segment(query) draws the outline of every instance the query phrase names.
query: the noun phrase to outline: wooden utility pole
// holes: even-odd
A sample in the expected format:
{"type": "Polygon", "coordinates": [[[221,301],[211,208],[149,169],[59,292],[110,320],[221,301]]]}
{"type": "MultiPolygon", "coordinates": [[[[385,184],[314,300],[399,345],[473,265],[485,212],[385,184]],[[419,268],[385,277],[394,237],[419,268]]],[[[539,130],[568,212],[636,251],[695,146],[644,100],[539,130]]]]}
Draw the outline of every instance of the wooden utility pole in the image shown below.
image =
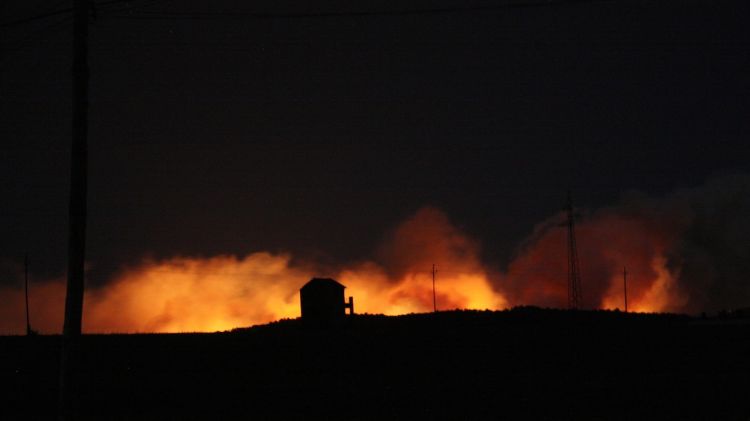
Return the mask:
{"type": "Polygon", "coordinates": [[[624,297],[624,305],[625,311],[627,314],[628,310],[627,289],[627,271],[625,267],[623,267],[623,277],[624,297]]]}
{"type": "Polygon", "coordinates": [[[435,264],[433,264],[432,267],[432,282],[433,302],[433,311],[437,313],[436,299],[435,280],[436,276],[436,272],[437,272],[435,264]]]}
{"type": "Polygon", "coordinates": [[[28,255],[24,255],[24,270],[25,298],[26,320],[26,332],[27,336],[32,335],[32,331],[30,321],[29,301],[28,282],[28,268],[29,266],[28,255]]]}
{"type": "Polygon", "coordinates": [[[72,105],[72,138],[70,184],[67,284],[60,371],[59,417],[64,420],[76,418],[76,398],[79,381],[79,354],[83,309],[87,187],[87,138],[88,86],[89,72],[87,58],[89,0],[73,0],[74,21],[73,26],[72,105]]]}

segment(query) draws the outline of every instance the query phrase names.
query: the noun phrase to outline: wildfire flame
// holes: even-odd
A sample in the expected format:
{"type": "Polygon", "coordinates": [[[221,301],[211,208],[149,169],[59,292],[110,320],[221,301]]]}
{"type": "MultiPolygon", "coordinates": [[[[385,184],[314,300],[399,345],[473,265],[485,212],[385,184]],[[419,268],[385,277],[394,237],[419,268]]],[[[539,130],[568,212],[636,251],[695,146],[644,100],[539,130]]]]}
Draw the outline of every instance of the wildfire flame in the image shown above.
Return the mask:
{"type": "MultiPolygon", "coordinates": [[[[260,252],[241,257],[219,256],[208,258],[181,257],[157,261],[149,260],[124,270],[104,287],[86,290],[83,327],[85,332],[162,332],[217,331],[300,316],[298,290],[312,277],[321,275],[314,265],[293,265],[291,255],[260,252]]],[[[440,262],[437,277],[436,300],[439,309],[471,308],[482,309],[501,309],[509,306],[501,293],[494,289],[488,273],[479,260],[477,244],[451,225],[444,213],[432,208],[424,208],[392,232],[390,238],[377,250],[378,262],[365,261],[346,266],[324,275],[333,277],[347,287],[347,294],[356,297],[356,311],[392,315],[433,310],[432,263],[440,262]]],[[[31,305],[34,325],[43,332],[59,332],[62,321],[64,294],[64,281],[56,280],[33,286],[31,305]]],[[[23,312],[21,291],[3,288],[0,297],[15,304],[3,312],[5,322],[0,328],[7,332],[19,332],[19,317],[23,312]]]]}
{"type": "MultiPolygon", "coordinates": [[[[86,332],[158,332],[217,331],[299,316],[298,289],[313,276],[333,277],[347,287],[347,295],[354,296],[357,312],[396,314],[433,311],[432,265],[437,263],[436,302],[438,309],[502,309],[519,304],[562,308],[567,301],[567,255],[562,213],[538,225],[520,248],[504,272],[492,271],[481,261],[479,244],[453,225],[442,211],[426,206],[395,228],[370,259],[324,270],[311,263],[295,263],[290,254],[253,253],[243,257],[227,255],[208,258],[182,257],[160,260],[147,260],[125,269],[101,287],[86,290],[83,327],[86,332]]],[[[701,311],[706,304],[717,305],[750,299],[745,284],[731,281],[749,259],[747,247],[739,246],[750,233],[742,224],[750,203],[741,192],[750,191],[750,180],[740,177],[727,187],[725,181],[661,200],[642,199],[626,201],[617,208],[606,208],[584,215],[577,228],[584,307],[612,309],[624,307],[622,267],[628,265],[628,310],[646,312],[675,311],[701,311]],[[697,241],[707,239],[730,254],[717,254],[697,241]],[[719,295],[707,296],[707,285],[717,286],[710,289],[719,295]],[[715,263],[732,258],[729,265],[715,263]],[[717,214],[725,224],[715,224],[717,214]]],[[[33,327],[45,333],[61,331],[65,285],[62,280],[34,281],[30,298],[33,327]]],[[[22,333],[24,326],[23,289],[0,286],[0,333],[22,333]]]]}

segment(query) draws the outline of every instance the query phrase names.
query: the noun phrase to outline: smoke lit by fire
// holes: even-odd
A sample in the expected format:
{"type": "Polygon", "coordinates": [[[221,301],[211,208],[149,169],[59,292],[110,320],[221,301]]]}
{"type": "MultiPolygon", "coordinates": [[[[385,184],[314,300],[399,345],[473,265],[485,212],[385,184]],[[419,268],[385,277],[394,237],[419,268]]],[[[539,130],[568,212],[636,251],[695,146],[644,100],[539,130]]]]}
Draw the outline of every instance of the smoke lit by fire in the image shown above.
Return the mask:
{"type": "MultiPolygon", "coordinates": [[[[437,264],[436,300],[438,309],[501,309],[519,305],[563,307],[567,300],[566,280],[567,268],[566,237],[562,212],[537,225],[531,235],[521,245],[504,272],[493,271],[482,261],[479,243],[455,227],[441,210],[429,207],[421,209],[389,233],[370,259],[324,270],[312,263],[293,263],[292,255],[258,252],[242,257],[228,255],[209,258],[178,257],[162,260],[147,260],[126,268],[104,286],[86,290],[83,329],[88,332],[169,332],[222,330],[299,316],[298,289],[313,276],[334,277],[347,287],[346,294],[354,296],[356,312],[395,314],[433,311],[432,264],[437,264]]],[[[660,200],[636,194],[626,195],[618,206],[583,213],[577,225],[584,305],[588,308],[623,308],[623,266],[628,270],[628,306],[631,311],[656,312],[661,311],[694,312],[750,305],[750,289],[742,276],[750,259],[746,239],[750,232],[743,220],[750,210],[748,177],[736,177],[707,184],[699,189],[682,191],[660,200]]],[[[33,328],[48,333],[61,331],[65,283],[61,280],[35,281],[31,285],[30,303],[33,328]]],[[[24,327],[23,289],[0,287],[0,331],[4,333],[21,333],[24,327]]]]}
{"type": "MultiPolygon", "coordinates": [[[[347,287],[347,294],[355,297],[356,312],[395,314],[432,311],[433,307],[432,278],[432,263],[439,262],[436,301],[440,309],[468,308],[501,309],[508,305],[501,294],[493,289],[489,276],[480,261],[478,245],[450,224],[444,213],[432,208],[424,208],[392,232],[389,240],[377,251],[378,261],[362,261],[322,274],[314,265],[292,264],[291,255],[257,252],[244,257],[218,256],[211,258],[194,258],[182,257],[158,261],[145,261],[138,265],[124,270],[104,287],[88,290],[85,297],[84,330],[88,332],[169,332],[222,330],[299,316],[299,288],[313,276],[331,276],[347,287]]],[[[33,285],[32,323],[44,332],[60,331],[65,283],[59,280],[33,285]],[[44,315],[37,313],[37,308],[55,308],[44,315]]],[[[21,290],[4,290],[0,294],[16,304],[3,318],[13,322],[0,326],[6,332],[19,330],[23,325],[22,318],[23,312],[21,290]]]]}

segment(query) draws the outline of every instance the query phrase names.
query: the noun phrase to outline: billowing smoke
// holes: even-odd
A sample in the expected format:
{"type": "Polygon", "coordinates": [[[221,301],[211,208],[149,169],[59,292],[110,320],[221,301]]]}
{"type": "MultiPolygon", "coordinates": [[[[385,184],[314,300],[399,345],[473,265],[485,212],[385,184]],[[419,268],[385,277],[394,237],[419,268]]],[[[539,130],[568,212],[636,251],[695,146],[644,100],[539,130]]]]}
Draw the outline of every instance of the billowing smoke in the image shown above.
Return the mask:
{"type": "MultiPolygon", "coordinates": [[[[433,310],[432,263],[439,263],[438,286],[435,298],[440,309],[469,308],[504,308],[506,304],[502,296],[493,291],[488,274],[480,262],[478,245],[453,226],[442,212],[433,208],[423,208],[391,232],[371,260],[354,263],[335,269],[322,269],[313,264],[293,263],[290,255],[259,252],[242,257],[218,256],[211,258],[178,257],[159,261],[148,260],[122,271],[103,287],[86,291],[83,328],[87,332],[173,332],[222,330],[299,316],[299,288],[312,277],[321,275],[335,278],[346,286],[348,294],[356,297],[355,307],[358,312],[393,314],[429,311],[433,310]]],[[[32,323],[42,332],[59,332],[62,324],[64,285],[62,279],[33,284],[32,323]],[[39,308],[49,309],[37,315],[39,308]]],[[[0,298],[14,302],[14,307],[5,309],[3,331],[20,333],[24,328],[22,290],[0,290],[0,298]]]]}
{"type": "Polygon", "coordinates": [[[147,261],[136,267],[125,271],[109,286],[93,291],[85,297],[84,330],[92,332],[162,332],[215,331],[296,316],[298,312],[297,290],[310,277],[309,270],[290,266],[290,256],[260,252],[241,258],[231,256],[219,256],[205,259],[197,258],[177,258],[161,261],[147,261]]]}
{"type": "MultiPolygon", "coordinates": [[[[62,318],[64,309],[65,291],[65,284],[57,279],[52,281],[34,282],[31,287],[29,297],[29,306],[31,310],[31,322],[33,329],[45,333],[62,332],[62,318]]],[[[26,331],[24,292],[23,288],[14,288],[3,285],[0,289],[0,334],[19,334],[26,331]]]]}
{"type": "Polygon", "coordinates": [[[472,308],[477,309],[504,309],[508,304],[502,294],[492,288],[489,271],[481,262],[479,245],[450,223],[447,216],[435,208],[426,207],[421,209],[390,233],[377,251],[374,261],[365,262],[342,269],[338,277],[360,301],[359,308],[366,312],[392,314],[433,311],[432,274],[433,263],[437,265],[435,301],[438,309],[472,308]]]}
{"type": "MultiPolygon", "coordinates": [[[[627,267],[629,309],[637,311],[662,311],[683,309],[684,296],[676,284],[676,276],[679,272],[679,266],[668,269],[668,248],[676,242],[675,234],[679,231],[667,217],[661,223],[662,215],[653,212],[652,203],[643,208],[644,203],[636,201],[626,206],[601,209],[582,216],[576,226],[576,232],[583,294],[584,308],[624,308],[623,270],[627,267]]],[[[509,267],[501,287],[512,303],[525,303],[553,307],[563,306],[567,301],[567,227],[561,226],[567,215],[561,213],[536,227],[533,234],[523,245],[509,267]]]]}
{"type": "MultiPolygon", "coordinates": [[[[616,206],[599,209],[583,215],[577,226],[578,248],[582,269],[582,283],[584,302],[590,308],[624,308],[622,267],[627,267],[629,308],[638,311],[664,311],[693,313],[750,306],[750,285],[745,274],[750,267],[750,222],[750,177],[742,175],[717,178],[698,188],[680,190],[664,198],[651,198],[636,192],[627,193],[616,206]]],[[[560,306],[567,300],[566,284],[559,281],[567,269],[565,228],[559,225],[566,219],[562,213],[537,226],[532,236],[522,245],[499,286],[512,304],[527,303],[548,306],[560,306]]]]}
{"type": "MultiPolygon", "coordinates": [[[[357,312],[396,314],[433,310],[432,265],[437,264],[435,299],[438,309],[468,308],[481,309],[500,309],[516,305],[563,307],[567,301],[566,283],[567,265],[565,215],[561,212],[536,226],[503,273],[493,272],[481,261],[479,243],[454,226],[446,215],[439,210],[426,206],[388,233],[371,258],[327,270],[312,263],[297,263],[287,254],[255,253],[242,257],[226,255],[209,258],[179,257],[162,260],[148,260],[124,269],[104,286],[86,291],[83,329],[88,332],[166,332],[222,330],[299,316],[298,289],[313,276],[331,276],[347,286],[347,294],[354,296],[357,312]]],[[[745,275],[750,267],[750,225],[745,220],[750,211],[750,177],[735,176],[716,179],[696,189],[681,190],[663,198],[651,198],[635,192],[624,195],[617,205],[590,211],[582,209],[577,225],[578,249],[581,266],[584,304],[587,308],[623,308],[622,269],[627,266],[629,309],[636,311],[669,311],[693,313],[750,306],[750,285],[745,275]]],[[[41,332],[60,332],[62,323],[64,284],[62,280],[34,281],[31,293],[32,323],[41,332]]],[[[25,327],[22,289],[7,288],[0,289],[0,333],[21,333],[25,327]]]]}

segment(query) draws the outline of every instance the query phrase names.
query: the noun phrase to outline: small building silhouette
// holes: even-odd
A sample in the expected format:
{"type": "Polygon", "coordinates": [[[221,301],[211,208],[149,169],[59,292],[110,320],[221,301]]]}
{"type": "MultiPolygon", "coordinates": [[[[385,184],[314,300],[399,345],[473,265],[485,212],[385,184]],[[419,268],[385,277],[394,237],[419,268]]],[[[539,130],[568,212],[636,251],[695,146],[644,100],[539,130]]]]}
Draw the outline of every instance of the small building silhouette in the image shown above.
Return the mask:
{"type": "Polygon", "coordinates": [[[350,314],[354,314],[353,298],[349,297],[348,304],[344,299],[344,292],[345,286],[334,280],[329,278],[313,278],[300,289],[301,316],[303,320],[322,323],[334,323],[344,319],[346,309],[350,309],[350,314]]]}

